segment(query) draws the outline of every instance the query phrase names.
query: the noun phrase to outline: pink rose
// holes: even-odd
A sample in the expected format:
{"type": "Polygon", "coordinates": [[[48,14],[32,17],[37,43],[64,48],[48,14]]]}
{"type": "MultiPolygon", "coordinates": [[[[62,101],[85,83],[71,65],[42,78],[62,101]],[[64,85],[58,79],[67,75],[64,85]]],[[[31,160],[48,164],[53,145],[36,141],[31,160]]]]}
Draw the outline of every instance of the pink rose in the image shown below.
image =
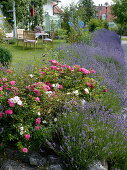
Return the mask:
{"type": "Polygon", "coordinates": [[[94,70],[90,70],[91,73],[96,73],[96,71],[94,70]]]}
{"type": "Polygon", "coordinates": [[[12,85],[16,85],[16,82],[14,81],[10,81],[11,86],[12,85]]]}
{"type": "Polygon", "coordinates": [[[1,111],[0,114],[0,120],[3,116],[3,113],[1,111]]]}
{"type": "Polygon", "coordinates": [[[40,98],[38,97],[37,97],[34,99],[38,102],[40,102],[40,98]]]}
{"type": "Polygon", "coordinates": [[[55,60],[49,60],[49,62],[51,62],[55,67],[55,65],[59,65],[59,63],[55,60]]]}
{"type": "Polygon", "coordinates": [[[81,68],[77,71],[82,72],[87,75],[90,74],[90,71],[84,68],[81,68]]]}
{"type": "Polygon", "coordinates": [[[59,85],[59,89],[63,89],[63,85],[59,85]]]}
{"type": "Polygon", "coordinates": [[[2,77],[4,78],[0,79],[5,82],[6,80],[7,82],[7,78],[2,77]]]}
{"type": "Polygon", "coordinates": [[[26,148],[22,148],[22,152],[27,153],[28,151],[28,149],[26,148]]]}
{"type": "Polygon", "coordinates": [[[35,92],[37,96],[41,96],[39,95],[41,94],[39,90],[35,89],[33,91],[35,92]]]}
{"type": "Polygon", "coordinates": [[[13,114],[13,111],[9,109],[5,111],[5,114],[13,114]]]}
{"type": "Polygon", "coordinates": [[[46,85],[43,85],[44,90],[46,91],[50,91],[51,89],[48,85],[44,84],[46,85]]]}
{"type": "Polygon", "coordinates": [[[13,71],[9,69],[8,68],[7,73],[12,73],[13,71]]]}
{"type": "Polygon", "coordinates": [[[4,90],[3,89],[3,87],[0,87],[0,91],[4,90]]]}
{"type": "Polygon", "coordinates": [[[40,124],[41,122],[41,118],[38,117],[36,120],[36,124],[40,124]]]}
{"type": "Polygon", "coordinates": [[[57,67],[55,66],[51,66],[50,69],[53,70],[57,70],[57,67]]]}
{"type": "Polygon", "coordinates": [[[36,131],[37,130],[40,130],[42,128],[39,126],[35,126],[36,131]]]}
{"type": "Polygon", "coordinates": [[[40,74],[44,75],[45,74],[47,73],[45,72],[40,72],[40,74]]]}
{"type": "Polygon", "coordinates": [[[108,89],[104,89],[103,92],[108,92],[108,89]]]}
{"type": "Polygon", "coordinates": [[[27,134],[24,136],[26,140],[29,140],[31,136],[29,135],[31,134],[27,134]]]}

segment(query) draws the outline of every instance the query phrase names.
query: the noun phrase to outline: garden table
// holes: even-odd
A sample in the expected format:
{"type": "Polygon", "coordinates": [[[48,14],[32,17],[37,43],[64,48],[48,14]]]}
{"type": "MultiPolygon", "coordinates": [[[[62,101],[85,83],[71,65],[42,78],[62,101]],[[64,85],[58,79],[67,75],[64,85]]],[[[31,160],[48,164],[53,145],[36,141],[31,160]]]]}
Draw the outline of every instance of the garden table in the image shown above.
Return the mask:
{"type": "Polygon", "coordinates": [[[43,31],[44,32],[39,33],[35,33],[37,39],[40,35],[42,38],[42,49],[43,47],[43,40],[44,38],[49,36],[49,34],[43,31]]]}

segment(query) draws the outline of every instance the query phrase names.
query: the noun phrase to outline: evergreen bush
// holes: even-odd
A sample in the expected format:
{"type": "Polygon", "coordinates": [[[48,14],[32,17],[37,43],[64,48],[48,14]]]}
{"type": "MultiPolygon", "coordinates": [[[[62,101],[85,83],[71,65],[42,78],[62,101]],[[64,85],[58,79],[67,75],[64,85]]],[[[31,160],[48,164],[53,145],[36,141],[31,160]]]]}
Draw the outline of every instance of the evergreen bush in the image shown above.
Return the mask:
{"type": "Polygon", "coordinates": [[[0,48],[0,63],[4,66],[8,66],[12,59],[12,55],[8,49],[1,47],[0,48]]]}

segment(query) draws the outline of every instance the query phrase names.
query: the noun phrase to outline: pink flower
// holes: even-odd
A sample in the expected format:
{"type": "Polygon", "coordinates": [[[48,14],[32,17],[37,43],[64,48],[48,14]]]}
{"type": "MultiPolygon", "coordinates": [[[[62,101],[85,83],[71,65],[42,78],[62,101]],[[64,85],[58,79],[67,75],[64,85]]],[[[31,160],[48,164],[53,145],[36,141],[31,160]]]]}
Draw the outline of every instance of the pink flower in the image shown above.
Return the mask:
{"type": "Polygon", "coordinates": [[[91,84],[88,82],[86,82],[86,85],[90,87],[91,84]]]}
{"type": "Polygon", "coordinates": [[[103,92],[108,92],[108,89],[104,89],[103,92]]]}
{"type": "Polygon", "coordinates": [[[46,85],[43,85],[44,90],[46,91],[50,91],[51,89],[48,85],[44,84],[46,85]]]}
{"type": "Polygon", "coordinates": [[[34,99],[38,102],[40,102],[40,98],[38,97],[37,97],[34,99]]]}
{"type": "Polygon", "coordinates": [[[94,70],[90,70],[91,73],[96,73],[96,71],[94,70]]]}
{"type": "Polygon", "coordinates": [[[39,126],[35,126],[36,131],[37,130],[40,130],[42,128],[39,126]]]}
{"type": "Polygon", "coordinates": [[[71,71],[74,71],[74,67],[68,66],[67,65],[67,69],[71,71]]]}
{"type": "Polygon", "coordinates": [[[55,66],[51,66],[50,69],[53,70],[57,70],[57,67],[55,66]]]}
{"type": "Polygon", "coordinates": [[[87,75],[90,74],[90,71],[84,68],[81,68],[77,71],[82,72],[87,75]]]}
{"type": "Polygon", "coordinates": [[[2,77],[4,78],[0,79],[5,82],[6,80],[7,82],[7,78],[2,77]]]}
{"type": "Polygon", "coordinates": [[[36,120],[36,124],[40,124],[41,122],[41,118],[38,117],[36,120]]]}
{"type": "Polygon", "coordinates": [[[7,72],[8,73],[12,73],[12,70],[8,69],[7,72]]]}
{"type": "Polygon", "coordinates": [[[15,105],[15,103],[13,103],[9,100],[11,99],[8,99],[8,103],[10,107],[14,107],[15,105]]]}
{"type": "Polygon", "coordinates": [[[27,134],[24,136],[26,140],[29,140],[31,136],[29,135],[31,134],[27,134]]]}
{"type": "Polygon", "coordinates": [[[80,68],[80,66],[78,65],[74,65],[75,68],[80,68]]]}
{"type": "Polygon", "coordinates": [[[47,73],[45,72],[40,72],[40,74],[44,75],[45,74],[47,73]]]}
{"type": "Polygon", "coordinates": [[[14,81],[10,81],[11,86],[12,85],[16,85],[16,82],[14,81]]]}
{"type": "Polygon", "coordinates": [[[36,93],[37,96],[41,96],[39,95],[41,94],[39,90],[35,89],[33,90],[35,94],[36,93]]]}
{"type": "Polygon", "coordinates": [[[55,67],[55,65],[59,65],[59,63],[55,60],[49,60],[49,62],[51,62],[55,67]]]}
{"type": "Polygon", "coordinates": [[[22,152],[27,153],[28,151],[28,149],[26,148],[22,148],[22,152]]]}
{"type": "Polygon", "coordinates": [[[3,89],[3,87],[0,87],[0,91],[4,90],[3,89]]]}
{"type": "Polygon", "coordinates": [[[5,114],[13,114],[13,111],[9,109],[5,111],[5,114]]]}
{"type": "Polygon", "coordinates": [[[0,120],[3,116],[3,113],[1,111],[0,114],[0,120]]]}
{"type": "Polygon", "coordinates": [[[59,89],[63,89],[63,85],[59,85],[59,89]]]}

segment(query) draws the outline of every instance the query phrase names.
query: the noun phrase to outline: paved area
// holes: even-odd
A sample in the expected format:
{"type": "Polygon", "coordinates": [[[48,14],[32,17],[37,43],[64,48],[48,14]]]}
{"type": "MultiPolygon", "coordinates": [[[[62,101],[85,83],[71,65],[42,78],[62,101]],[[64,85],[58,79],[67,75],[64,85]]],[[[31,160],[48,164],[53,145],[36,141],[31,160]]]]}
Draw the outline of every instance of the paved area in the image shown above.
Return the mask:
{"type": "Polygon", "coordinates": [[[121,44],[123,48],[125,54],[125,58],[127,62],[127,41],[123,40],[122,40],[121,44]]]}

